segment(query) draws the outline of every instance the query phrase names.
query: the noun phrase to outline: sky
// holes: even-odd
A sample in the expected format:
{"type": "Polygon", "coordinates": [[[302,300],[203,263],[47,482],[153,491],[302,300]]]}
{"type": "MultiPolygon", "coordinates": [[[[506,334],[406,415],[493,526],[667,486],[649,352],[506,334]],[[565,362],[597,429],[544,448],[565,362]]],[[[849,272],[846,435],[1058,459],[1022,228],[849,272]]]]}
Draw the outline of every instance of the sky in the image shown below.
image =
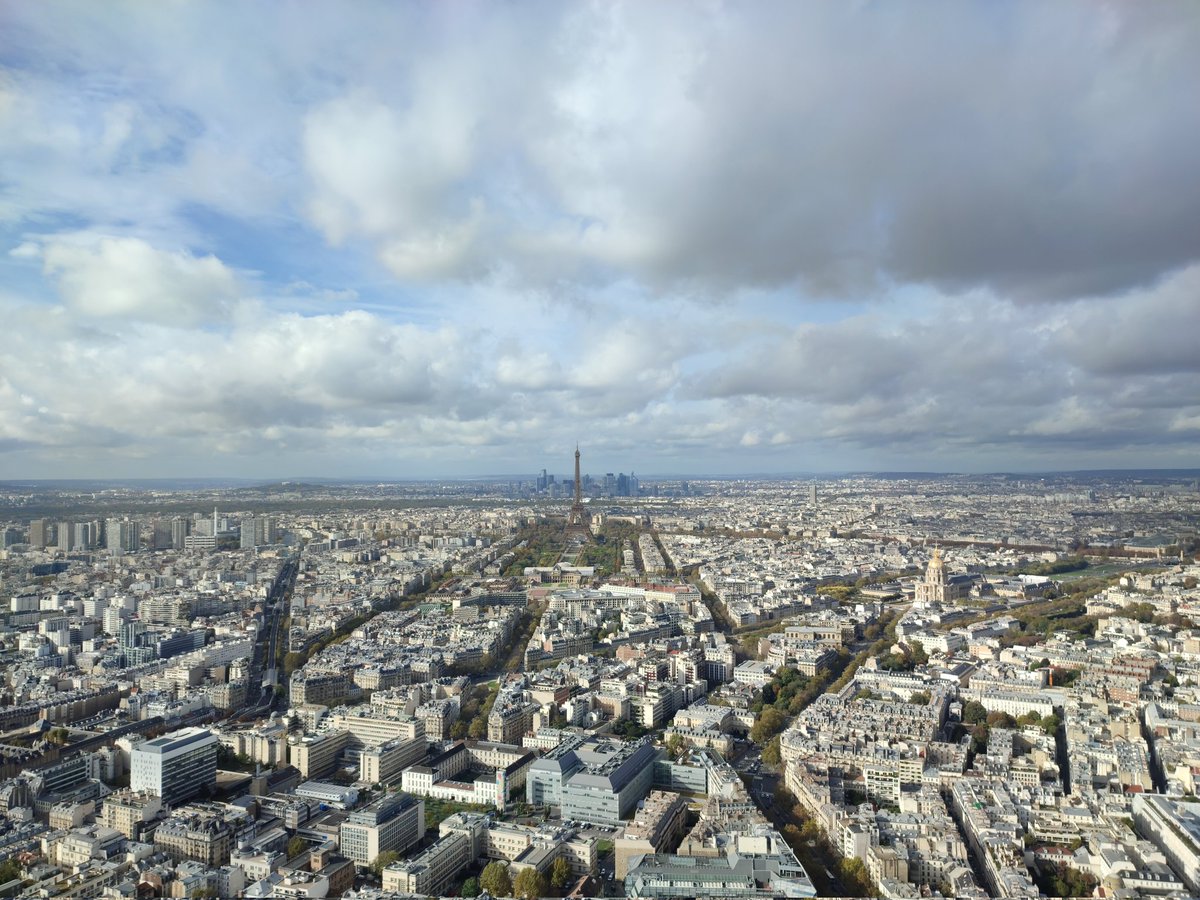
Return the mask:
{"type": "Polygon", "coordinates": [[[578,441],[587,471],[713,474],[866,470],[1004,471],[1200,466],[1200,3],[1178,2],[609,2],[410,3],[76,2],[16,0],[0,4],[0,477],[340,476],[419,477],[569,471],[578,441]]]}

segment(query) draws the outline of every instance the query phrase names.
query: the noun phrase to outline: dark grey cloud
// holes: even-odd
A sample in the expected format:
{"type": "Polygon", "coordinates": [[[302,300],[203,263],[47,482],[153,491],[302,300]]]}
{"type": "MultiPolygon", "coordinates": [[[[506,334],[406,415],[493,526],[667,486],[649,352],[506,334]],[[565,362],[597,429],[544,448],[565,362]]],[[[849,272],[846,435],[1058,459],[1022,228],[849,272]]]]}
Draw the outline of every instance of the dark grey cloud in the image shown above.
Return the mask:
{"type": "Polygon", "coordinates": [[[1200,77],[1200,6],[1170,2],[965,4],[947,1],[921,5],[760,3],[679,7],[637,3],[359,7],[311,5],[302,19],[276,8],[185,5],[171,12],[131,5],[137,28],[110,6],[42,4],[7,11],[11,31],[39,52],[10,52],[1,154],[11,175],[0,191],[0,218],[53,210],[99,217],[134,207],[158,229],[191,227],[172,220],[172,203],[199,203],[245,217],[301,213],[332,242],[365,241],[403,280],[476,279],[503,273],[527,283],[611,282],[631,278],[654,286],[719,294],[749,286],[800,283],[809,293],[862,297],[893,283],[923,283],[954,292],[980,286],[1013,298],[1064,298],[1120,292],[1196,261],[1200,226],[1200,107],[1193,94],[1200,77]],[[73,102],[72,76],[89,82],[85,103],[73,102]]]}
{"type": "MultiPolygon", "coordinates": [[[[1200,158],[1188,150],[1200,128],[1200,107],[1191,95],[1200,78],[1200,16],[1192,7],[1089,3],[978,5],[946,3],[914,9],[873,4],[766,4],[679,11],[645,5],[585,7],[530,40],[531,54],[504,71],[477,65],[426,102],[401,103],[351,94],[316,109],[306,132],[317,222],[334,237],[355,232],[376,242],[385,261],[404,277],[457,274],[468,278],[507,265],[526,276],[626,277],[716,291],[797,281],[818,294],[859,295],[889,282],[924,283],[955,291],[980,286],[1017,298],[1063,298],[1112,293],[1147,283],[1196,259],[1200,216],[1200,158]],[[544,52],[558,40],[573,49],[570,59],[544,52]],[[350,115],[368,125],[359,135],[342,126],[350,115]]],[[[416,60],[416,78],[438,62],[416,60]]]]}

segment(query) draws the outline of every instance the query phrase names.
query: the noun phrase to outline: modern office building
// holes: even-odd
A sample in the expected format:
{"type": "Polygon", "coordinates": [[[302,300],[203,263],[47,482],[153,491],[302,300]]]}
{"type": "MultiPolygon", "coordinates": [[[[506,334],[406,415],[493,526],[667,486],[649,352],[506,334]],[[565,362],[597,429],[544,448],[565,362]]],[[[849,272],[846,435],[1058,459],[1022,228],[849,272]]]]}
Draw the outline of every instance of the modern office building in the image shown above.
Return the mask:
{"type": "Polygon", "coordinates": [[[131,752],[131,773],[130,788],[134,791],[148,791],[160,797],[167,804],[176,805],[211,790],[215,785],[218,741],[214,733],[202,728],[189,728],[136,745],[131,752]]]}
{"type": "Polygon", "coordinates": [[[462,870],[484,854],[489,818],[476,813],[462,812],[450,816],[440,824],[439,840],[415,857],[394,863],[382,871],[383,890],[422,896],[440,896],[462,870]]]}
{"type": "Polygon", "coordinates": [[[387,795],[362,809],[352,812],[340,827],[339,841],[341,852],[359,867],[368,867],[381,852],[390,851],[401,853],[421,842],[425,832],[424,801],[407,794],[396,793],[387,795]]]}
{"type": "Polygon", "coordinates": [[[420,762],[426,756],[427,744],[423,732],[423,723],[418,722],[422,729],[421,735],[415,739],[396,738],[383,744],[360,751],[360,779],[366,783],[391,785],[401,780],[403,770],[420,762]]]}
{"type": "Polygon", "coordinates": [[[306,779],[319,778],[328,774],[336,768],[338,756],[347,748],[351,736],[350,732],[344,729],[322,731],[316,734],[294,736],[289,739],[289,762],[300,771],[302,777],[306,779]]]}
{"type": "Polygon", "coordinates": [[[364,707],[350,707],[331,714],[328,719],[328,727],[350,731],[349,748],[360,750],[398,740],[423,743],[425,738],[424,722],[413,717],[399,717],[375,714],[379,712],[378,708],[364,707]]]}
{"type": "Polygon", "coordinates": [[[660,754],[647,738],[632,744],[605,736],[573,735],[544,757],[532,763],[526,781],[527,802],[537,805],[560,806],[562,819],[614,825],[631,816],[637,805],[649,792],[653,781],[654,763],[660,754]]]}

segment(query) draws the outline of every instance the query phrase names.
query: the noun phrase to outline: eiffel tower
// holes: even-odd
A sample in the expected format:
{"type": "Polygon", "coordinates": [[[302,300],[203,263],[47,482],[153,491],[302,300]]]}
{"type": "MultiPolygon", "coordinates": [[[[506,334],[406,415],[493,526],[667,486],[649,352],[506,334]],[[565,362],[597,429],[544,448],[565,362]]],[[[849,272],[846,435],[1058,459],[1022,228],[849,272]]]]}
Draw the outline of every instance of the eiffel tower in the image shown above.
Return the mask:
{"type": "Polygon", "coordinates": [[[568,517],[566,531],[568,535],[580,535],[586,537],[591,537],[591,527],[590,514],[582,502],[582,489],[580,469],[580,452],[577,444],[575,453],[574,498],[568,517]]]}

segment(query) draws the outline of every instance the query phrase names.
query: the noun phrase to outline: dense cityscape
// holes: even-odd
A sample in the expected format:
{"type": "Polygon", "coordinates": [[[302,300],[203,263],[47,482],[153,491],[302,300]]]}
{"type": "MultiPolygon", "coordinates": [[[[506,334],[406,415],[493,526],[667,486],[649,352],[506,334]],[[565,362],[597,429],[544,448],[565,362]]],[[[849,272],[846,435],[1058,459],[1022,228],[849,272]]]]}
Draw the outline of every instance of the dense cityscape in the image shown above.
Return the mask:
{"type": "Polygon", "coordinates": [[[691,0],[0,0],[0,900],[302,900],[820,898],[1182,900],[1200,895],[1200,1],[1176,0],[691,0]]]}
{"type": "Polygon", "coordinates": [[[1200,763],[1199,493],[1194,472],[998,476],[872,475],[794,480],[646,480],[581,474],[573,474],[490,481],[380,484],[268,484],[236,488],[6,483],[2,488],[3,691],[0,792],[3,893],[24,897],[339,897],[374,900],[419,896],[853,896],[916,897],[1159,896],[1200,891],[1200,808],[1193,806],[1200,763]]]}

